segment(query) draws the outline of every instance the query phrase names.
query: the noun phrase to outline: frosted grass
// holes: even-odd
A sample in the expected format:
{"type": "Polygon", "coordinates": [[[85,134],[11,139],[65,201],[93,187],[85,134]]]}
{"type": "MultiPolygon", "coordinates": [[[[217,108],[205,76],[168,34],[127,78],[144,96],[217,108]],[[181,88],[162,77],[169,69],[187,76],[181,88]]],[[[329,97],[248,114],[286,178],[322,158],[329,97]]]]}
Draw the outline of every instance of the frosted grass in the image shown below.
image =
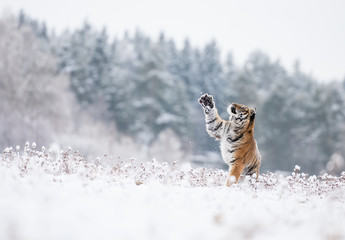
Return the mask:
{"type": "Polygon", "coordinates": [[[345,220],[345,173],[337,177],[329,175],[311,176],[300,172],[298,165],[288,177],[270,172],[260,175],[258,181],[253,178],[247,178],[230,188],[224,187],[226,172],[218,169],[192,168],[188,165],[176,163],[161,163],[154,160],[150,162],[140,164],[134,159],[123,160],[107,155],[91,160],[86,160],[81,153],[70,148],[59,152],[43,148],[38,151],[35,144],[26,143],[22,151],[19,146],[15,148],[8,148],[3,151],[0,160],[0,239],[118,239],[298,239],[343,239],[345,235],[343,224],[345,220]]]}

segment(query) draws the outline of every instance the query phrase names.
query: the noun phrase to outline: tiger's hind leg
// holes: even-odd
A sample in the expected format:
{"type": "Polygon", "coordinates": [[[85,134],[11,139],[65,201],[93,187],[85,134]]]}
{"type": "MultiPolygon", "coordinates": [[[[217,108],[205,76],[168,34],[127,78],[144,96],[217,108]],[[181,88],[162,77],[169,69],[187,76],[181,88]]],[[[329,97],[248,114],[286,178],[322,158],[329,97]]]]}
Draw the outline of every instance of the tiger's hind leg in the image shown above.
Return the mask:
{"type": "Polygon", "coordinates": [[[260,172],[260,168],[261,162],[260,162],[256,170],[256,180],[258,180],[259,174],[260,172]]]}
{"type": "Polygon", "coordinates": [[[235,165],[229,167],[229,172],[228,176],[226,180],[226,186],[229,187],[234,183],[237,183],[244,168],[244,164],[240,163],[236,163],[235,165]]]}

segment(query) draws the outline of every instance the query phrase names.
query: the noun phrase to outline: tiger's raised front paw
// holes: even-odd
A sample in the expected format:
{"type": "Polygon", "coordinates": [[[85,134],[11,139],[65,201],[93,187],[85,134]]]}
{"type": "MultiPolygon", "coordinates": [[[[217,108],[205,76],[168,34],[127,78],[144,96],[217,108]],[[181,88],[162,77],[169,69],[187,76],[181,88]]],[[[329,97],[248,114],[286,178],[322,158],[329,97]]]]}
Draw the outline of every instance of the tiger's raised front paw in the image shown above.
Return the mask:
{"type": "Polygon", "coordinates": [[[212,109],[214,106],[213,96],[206,93],[207,94],[202,95],[199,99],[199,102],[204,109],[212,109]]]}

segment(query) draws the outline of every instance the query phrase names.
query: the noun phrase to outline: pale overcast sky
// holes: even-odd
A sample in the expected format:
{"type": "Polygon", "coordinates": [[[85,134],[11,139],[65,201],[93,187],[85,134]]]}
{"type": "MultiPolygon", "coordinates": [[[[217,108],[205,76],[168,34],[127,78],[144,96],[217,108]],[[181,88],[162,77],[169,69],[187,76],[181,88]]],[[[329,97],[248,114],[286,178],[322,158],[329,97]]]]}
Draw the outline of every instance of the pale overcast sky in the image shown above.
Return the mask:
{"type": "Polygon", "coordinates": [[[251,51],[259,49],[266,53],[273,59],[279,58],[284,66],[290,69],[296,59],[300,60],[303,71],[310,73],[321,82],[335,79],[343,80],[345,76],[345,0],[237,0],[196,0],[192,1],[182,0],[165,1],[161,0],[126,0],[122,1],[100,0],[61,0],[57,1],[41,0],[0,0],[0,10],[9,10],[15,13],[21,8],[34,18],[46,21],[49,28],[55,28],[58,33],[67,28],[73,29],[80,26],[86,18],[92,24],[99,28],[105,25],[108,29],[109,34],[120,36],[127,30],[132,34],[137,27],[145,33],[153,37],[158,37],[160,31],[164,31],[167,37],[175,39],[180,45],[187,36],[194,46],[201,46],[214,38],[223,52],[232,50],[236,62],[241,65],[251,51]]]}

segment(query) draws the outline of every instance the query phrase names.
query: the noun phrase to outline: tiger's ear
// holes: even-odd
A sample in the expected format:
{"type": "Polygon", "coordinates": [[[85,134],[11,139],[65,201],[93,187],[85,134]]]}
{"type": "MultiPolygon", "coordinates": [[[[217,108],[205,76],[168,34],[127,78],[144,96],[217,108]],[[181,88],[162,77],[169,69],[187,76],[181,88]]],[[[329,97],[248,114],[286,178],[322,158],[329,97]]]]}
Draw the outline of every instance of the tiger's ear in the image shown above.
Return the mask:
{"type": "Polygon", "coordinates": [[[250,117],[250,121],[252,122],[255,118],[256,112],[256,108],[255,107],[250,109],[252,110],[249,112],[251,112],[250,117]]]}

